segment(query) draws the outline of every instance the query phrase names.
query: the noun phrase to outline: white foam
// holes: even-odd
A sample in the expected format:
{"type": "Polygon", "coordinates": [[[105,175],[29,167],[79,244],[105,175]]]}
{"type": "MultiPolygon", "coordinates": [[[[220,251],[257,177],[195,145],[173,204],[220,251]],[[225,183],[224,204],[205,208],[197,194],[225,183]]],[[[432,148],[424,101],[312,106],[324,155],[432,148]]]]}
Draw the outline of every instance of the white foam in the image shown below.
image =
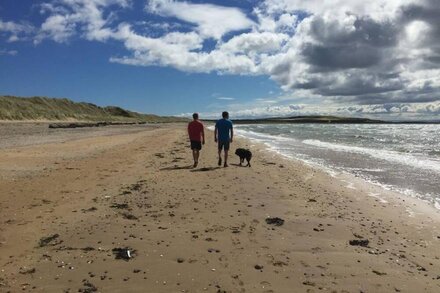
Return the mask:
{"type": "Polygon", "coordinates": [[[355,190],[358,189],[354,186],[353,182],[352,182],[345,180],[341,179],[341,181],[347,183],[346,187],[345,185],[346,188],[355,190]]]}
{"type": "Polygon", "coordinates": [[[354,185],[353,183],[349,183],[346,187],[347,188],[355,190],[357,189],[354,185]]]}
{"type": "Polygon", "coordinates": [[[388,201],[382,198],[379,193],[369,193],[368,195],[371,197],[373,197],[377,199],[382,203],[388,203],[388,201]]]}
{"type": "Polygon", "coordinates": [[[352,168],[347,167],[343,168],[349,171],[357,171],[370,172],[375,173],[384,172],[384,169],[373,168],[369,169],[371,168],[352,168]]]}
{"type": "Polygon", "coordinates": [[[420,158],[413,155],[408,154],[404,154],[392,151],[375,149],[368,148],[362,147],[350,146],[320,141],[321,140],[304,140],[303,143],[305,144],[333,150],[333,151],[353,153],[365,155],[379,159],[385,160],[391,162],[398,163],[411,166],[417,168],[431,170],[440,173],[440,161],[431,160],[424,158],[420,158]]]}
{"type": "Polygon", "coordinates": [[[235,132],[238,136],[242,136],[243,137],[256,139],[264,141],[275,141],[273,140],[280,141],[294,141],[294,139],[281,136],[277,136],[268,134],[259,133],[251,131],[239,129],[236,129],[235,132]]]}

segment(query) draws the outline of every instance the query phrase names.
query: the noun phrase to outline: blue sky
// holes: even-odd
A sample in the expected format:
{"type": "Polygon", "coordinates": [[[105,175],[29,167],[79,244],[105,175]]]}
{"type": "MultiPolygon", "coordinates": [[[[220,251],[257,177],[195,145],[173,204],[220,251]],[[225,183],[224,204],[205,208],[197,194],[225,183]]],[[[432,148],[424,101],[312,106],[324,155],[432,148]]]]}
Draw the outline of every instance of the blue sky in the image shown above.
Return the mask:
{"type": "Polygon", "coordinates": [[[315,114],[328,114],[389,119],[438,119],[440,114],[440,21],[435,16],[440,10],[435,0],[374,0],[367,3],[360,0],[336,0],[331,4],[317,0],[206,1],[138,0],[48,0],[29,1],[3,0],[0,4],[0,95],[68,97],[76,101],[86,101],[101,105],[116,105],[140,112],[167,115],[186,115],[196,111],[207,117],[215,117],[223,110],[229,110],[234,117],[252,117],[315,114]]]}

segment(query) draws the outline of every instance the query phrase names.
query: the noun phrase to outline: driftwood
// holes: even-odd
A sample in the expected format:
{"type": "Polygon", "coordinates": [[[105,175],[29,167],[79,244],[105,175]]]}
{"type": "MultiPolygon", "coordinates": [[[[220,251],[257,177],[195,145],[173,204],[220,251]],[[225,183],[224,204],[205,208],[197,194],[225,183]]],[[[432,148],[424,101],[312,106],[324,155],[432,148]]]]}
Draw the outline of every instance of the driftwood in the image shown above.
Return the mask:
{"type": "Polygon", "coordinates": [[[131,125],[142,124],[146,124],[146,122],[142,121],[140,122],[89,122],[83,122],[63,123],[55,123],[49,124],[49,128],[54,129],[60,129],[75,128],[96,127],[100,127],[112,125],[131,125]]]}

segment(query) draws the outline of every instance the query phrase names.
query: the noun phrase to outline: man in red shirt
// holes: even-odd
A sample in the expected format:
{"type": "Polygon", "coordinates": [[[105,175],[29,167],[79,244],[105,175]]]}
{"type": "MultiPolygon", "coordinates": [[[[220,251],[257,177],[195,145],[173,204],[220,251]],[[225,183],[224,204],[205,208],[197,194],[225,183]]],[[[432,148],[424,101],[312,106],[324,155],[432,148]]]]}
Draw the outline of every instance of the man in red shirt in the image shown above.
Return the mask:
{"type": "Polygon", "coordinates": [[[204,126],[203,125],[198,119],[199,117],[198,113],[194,113],[193,116],[193,121],[188,124],[188,133],[191,144],[191,148],[193,152],[194,164],[194,168],[198,166],[199,153],[202,147],[202,144],[205,144],[204,126]]]}

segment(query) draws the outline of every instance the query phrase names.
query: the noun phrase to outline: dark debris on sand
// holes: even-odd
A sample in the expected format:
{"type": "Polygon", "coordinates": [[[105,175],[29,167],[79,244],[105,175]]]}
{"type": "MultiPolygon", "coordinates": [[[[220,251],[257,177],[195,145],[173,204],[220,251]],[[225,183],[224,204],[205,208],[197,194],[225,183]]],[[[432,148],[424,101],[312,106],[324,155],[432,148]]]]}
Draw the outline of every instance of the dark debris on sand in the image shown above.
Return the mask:
{"type": "Polygon", "coordinates": [[[278,217],[273,217],[275,218],[266,218],[265,220],[267,224],[271,225],[280,226],[284,224],[284,220],[278,217]]]}
{"type": "Polygon", "coordinates": [[[83,280],[83,284],[84,288],[79,289],[78,292],[87,293],[96,292],[98,291],[97,287],[93,285],[93,284],[86,280],[83,280]]]}
{"type": "Polygon", "coordinates": [[[314,282],[307,280],[302,283],[302,284],[307,286],[311,286],[314,287],[316,285],[315,282],[314,282]]]}
{"type": "Polygon", "coordinates": [[[380,272],[376,270],[372,270],[373,274],[374,272],[375,274],[380,276],[387,275],[385,272],[380,272]]]}
{"type": "Polygon", "coordinates": [[[32,274],[36,272],[36,269],[34,268],[29,268],[21,267],[19,271],[20,274],[32,274]]]}
{"type": "Polygon", "coordinates": [[[54,246],[55,245],[59,244],[60,242],[55,243],[51,243],[55,240],[59,238],[59,234],[54,234],[46,237],[42,237],[39,241],[39,247],[44,247],[50,245],[54,246]]]}
{"type": "Polygon", "coordinates": [[[115,203],[110,206],[111,208],[122,209],[128,209],[128,204],[124,203],[120,204],[119,203],[115,203]]]}
{"type": "Polygon", "coordinates": [[[127,261],[128,261],[134,257],[134,250],[127,247],[125,248],[116,248],[112,249],[113,254],[115,255],[115,259],[121,259],[127,261]]]}
{"type": "Polygon", "coordinates": [[[368,247],[369,244],[369,240],[367,239],[353,239],[355,240],[351,240],[350,239],[349,244],[353,246],[357,246],[368,247]]]}
{"type": "Polygon", "coordinates": [[[140,191],[142,187],[142,185],[138,183],[134,184],[132,184],[129,188],[130,190],[135,191],[140,191]]]}
{"type": "Polygon", "coordinates": [[[81,248],[81,250],[85,252],[93,251],[96,249],[94,248],[89,246],[87,247],[81,248]]]}
{"type": "Polygon", "coordinates": [[[84,209],[80,210],[84,213],[90,212],[94,212],[98,210],[97,209],[96,207],[92,207],[87,209],[84,209]]]}
{"type": "Polygon", "coordinates": [[[130,220],[137,220],[139,219],[135,216],[129,213],[122,213],[123,218],[130,220]]]}

